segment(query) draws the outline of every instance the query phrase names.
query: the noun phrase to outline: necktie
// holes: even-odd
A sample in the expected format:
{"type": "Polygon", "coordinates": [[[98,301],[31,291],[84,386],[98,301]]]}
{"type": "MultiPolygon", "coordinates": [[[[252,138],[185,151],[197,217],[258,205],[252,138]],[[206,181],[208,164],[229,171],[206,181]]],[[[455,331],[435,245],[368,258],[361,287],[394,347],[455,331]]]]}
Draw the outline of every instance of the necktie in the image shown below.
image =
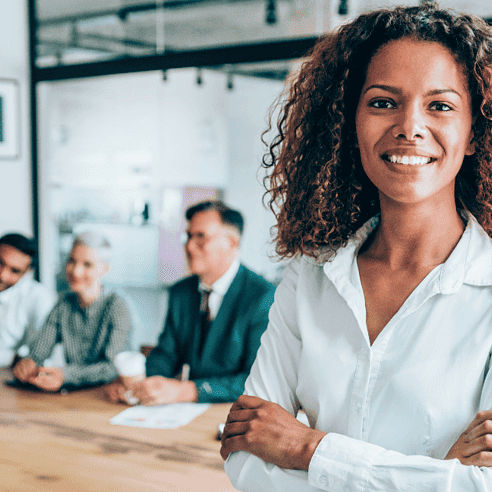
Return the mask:
{"type": "Polygon", "coordinates": [[[202,289],[201,292],[200,315],[200,343],[199,352],[202,353],[205,342],[208,332],[211,320],[210,318],[209,299],[212,289],[202,289]]]}

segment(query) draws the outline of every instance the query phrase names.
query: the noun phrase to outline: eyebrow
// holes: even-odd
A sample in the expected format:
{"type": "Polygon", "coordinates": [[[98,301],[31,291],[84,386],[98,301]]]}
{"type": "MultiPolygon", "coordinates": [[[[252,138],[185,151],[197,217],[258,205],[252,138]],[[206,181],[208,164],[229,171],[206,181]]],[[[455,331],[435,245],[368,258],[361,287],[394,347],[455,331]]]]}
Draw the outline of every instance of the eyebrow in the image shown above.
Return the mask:
{"type": "MultiPolygon", "coordinates": [[[[395,94],[399,95],[403,92],[398,88],[391,86],[379,84],[375,84],[368,87],[363,93],[367,93],[371,89],[379,89],[395,94]]],[[[437,95],[445,93],[453,93],[457,95],[461,98],[461,94],[455,90],[450,88],[444,89],[434,89],[425,94],[430,96],[437,95]]]]}

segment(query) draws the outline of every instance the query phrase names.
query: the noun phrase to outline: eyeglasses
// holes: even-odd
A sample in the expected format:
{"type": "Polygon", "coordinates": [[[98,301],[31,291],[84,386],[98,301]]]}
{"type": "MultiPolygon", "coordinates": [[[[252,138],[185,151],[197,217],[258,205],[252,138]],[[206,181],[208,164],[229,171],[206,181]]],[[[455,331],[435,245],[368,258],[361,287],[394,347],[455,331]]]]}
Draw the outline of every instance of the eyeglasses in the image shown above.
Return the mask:
{"type": "Polygon", "coordinates": [[[195,233],[185,232],[180,235],[180,241],[182,245],[186,245],[189,241],[193,241],[197,246],[202,247],[211,239],[215,236],[209,236],[204,233],[199,232],[195,233]]]}

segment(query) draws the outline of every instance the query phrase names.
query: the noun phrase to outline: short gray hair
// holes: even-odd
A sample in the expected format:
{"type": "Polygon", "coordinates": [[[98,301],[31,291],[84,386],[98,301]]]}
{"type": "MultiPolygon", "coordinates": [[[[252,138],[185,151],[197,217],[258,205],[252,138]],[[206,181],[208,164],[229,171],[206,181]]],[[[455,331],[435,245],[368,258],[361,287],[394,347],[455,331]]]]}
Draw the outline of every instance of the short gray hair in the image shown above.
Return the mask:
{"type": "Polygon", "coordinates": [[[72,248],[77,245],[81,245],[96,250],[101,258],[104,262],[109,263],[111,258],[111,245],[108,239],[103,235],[97,232],[91,231],[85,231],[76,235],[73,242],[72,248]]]}

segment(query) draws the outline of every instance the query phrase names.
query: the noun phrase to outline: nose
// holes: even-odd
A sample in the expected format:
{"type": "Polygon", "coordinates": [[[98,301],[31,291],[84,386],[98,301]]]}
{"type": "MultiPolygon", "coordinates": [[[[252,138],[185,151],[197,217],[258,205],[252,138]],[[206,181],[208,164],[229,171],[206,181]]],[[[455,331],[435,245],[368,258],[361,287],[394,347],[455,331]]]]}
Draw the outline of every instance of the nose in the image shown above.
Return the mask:
{"type": "Polygon", "coordinates": [[[68,274],[73,278],[78,278],[81,276],[83,269],[82,265],[68,263],[66,269],[68,274]]]}
{"type": "Polygon", "coordinates": [[[423,111],[415,103],[414,105],[410,105],[405,108],[399,113],[397,122],[393,129],[393,136],[398,139],[403,139],[411,141],[416,139],[420,139],[424,138],[428,135],[428,131],[423,111]]]}
{"type": "Polygon", "coordinates": [[[0,282],[5,283],[7,283],[9,280],[9,273],[6,267],[4,267],[0,266],[0,282]]]}

